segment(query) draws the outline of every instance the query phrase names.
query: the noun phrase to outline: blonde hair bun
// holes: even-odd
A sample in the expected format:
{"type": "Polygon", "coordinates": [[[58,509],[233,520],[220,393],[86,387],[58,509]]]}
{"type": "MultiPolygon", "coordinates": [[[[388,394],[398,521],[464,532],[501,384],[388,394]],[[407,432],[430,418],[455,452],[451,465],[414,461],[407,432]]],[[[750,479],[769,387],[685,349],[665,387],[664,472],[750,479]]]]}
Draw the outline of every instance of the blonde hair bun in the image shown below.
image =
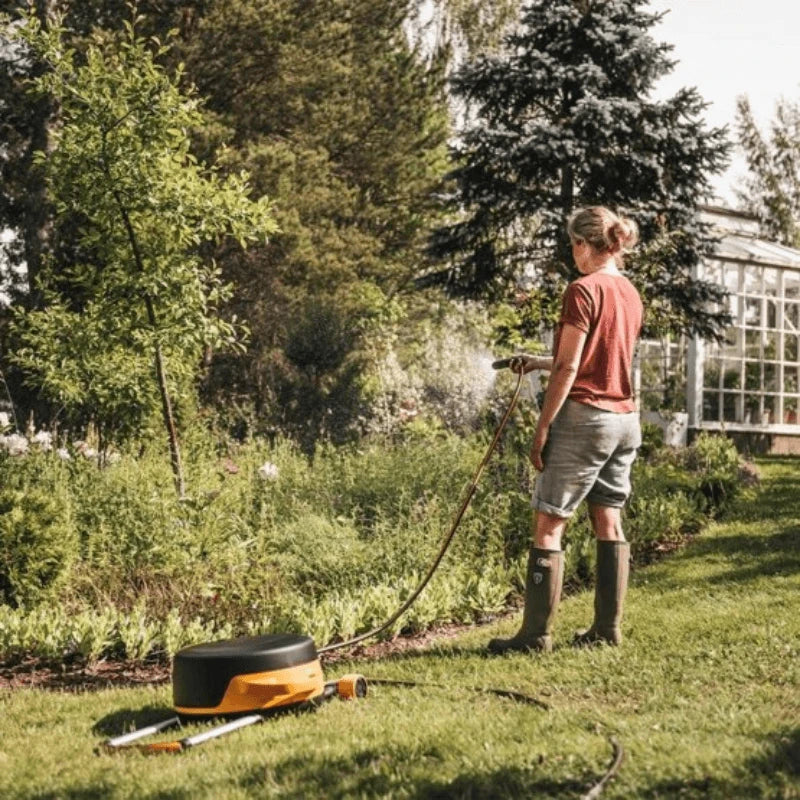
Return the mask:
{"type": "Polygon", "coordinates": [[[639,234],[638,227],[632,219],[625,217],[619,217],[617,222],[613,223],[608,230],[608,238],[610,242],[621,250],[626,251],[631,250],[637,243],[639,239],[639,234]]]}
{"type": "Polygon", "coordinates": [[[606,252],[617,253],[630,250],[636,245],[639,239],[638,225],[630,218],[619,216],[605,206],[591,206],[574,211],[567,222],[567,230],[571,240],[585,241],[598,252],[606,252]]]}

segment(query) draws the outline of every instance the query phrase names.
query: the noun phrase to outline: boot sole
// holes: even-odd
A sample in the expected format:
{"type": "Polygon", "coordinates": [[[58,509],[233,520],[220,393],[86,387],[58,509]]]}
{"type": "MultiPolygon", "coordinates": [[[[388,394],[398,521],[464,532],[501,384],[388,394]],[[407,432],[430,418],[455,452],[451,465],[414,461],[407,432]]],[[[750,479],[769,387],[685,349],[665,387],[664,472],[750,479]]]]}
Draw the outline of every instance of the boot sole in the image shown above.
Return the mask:
{"type": "Polygon", "coordinates": [[[508,652],[532,653],[536,652],[547,653],[552,652],[552,643],[550,642],[543,644],[494,644],[491,640],[487,647],[487,651],[492,655],[501,655],[508,652]]]}

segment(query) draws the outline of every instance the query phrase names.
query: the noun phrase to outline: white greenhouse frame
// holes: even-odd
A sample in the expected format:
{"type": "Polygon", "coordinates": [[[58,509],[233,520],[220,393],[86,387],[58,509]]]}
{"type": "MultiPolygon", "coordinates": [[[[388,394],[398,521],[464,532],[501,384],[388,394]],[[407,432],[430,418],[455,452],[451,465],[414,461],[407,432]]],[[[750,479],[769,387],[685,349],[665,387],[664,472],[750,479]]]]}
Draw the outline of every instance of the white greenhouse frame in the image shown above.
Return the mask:
{"type": "Polygon", "coordinates": [[[727,302],[733,321],[721,345],[695,338],[689,339],[687,366],[687,401],[689,429],[800,435],[800,251],[760,239],[757,222],[751,216],[710,206],[703,213],[703,218],[714,226],[721,239],[713,259],[696,267],[696,277],[722,285],[730,292],[727,302]]]}

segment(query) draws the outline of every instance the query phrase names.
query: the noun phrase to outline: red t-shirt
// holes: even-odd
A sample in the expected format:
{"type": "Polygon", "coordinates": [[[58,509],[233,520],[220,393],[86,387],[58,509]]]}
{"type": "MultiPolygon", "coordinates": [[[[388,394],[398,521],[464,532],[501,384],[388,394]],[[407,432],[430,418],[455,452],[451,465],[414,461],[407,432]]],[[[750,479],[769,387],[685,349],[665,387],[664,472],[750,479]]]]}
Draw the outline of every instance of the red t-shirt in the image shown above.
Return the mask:
{"type": "Polygon", "coordinates": [[[573,400],[612,412],[627,413],[635,410],[631,374],[634,347],[642,326],[643,308],[639,293],[627,278],[619,274],[593,273],[573,281],[568,287],[563,298],[561,315],[554,339],[554,354],[557,353],[563,325],[568,324],[588,333],[576,378],[568,397],[573,400]]]}

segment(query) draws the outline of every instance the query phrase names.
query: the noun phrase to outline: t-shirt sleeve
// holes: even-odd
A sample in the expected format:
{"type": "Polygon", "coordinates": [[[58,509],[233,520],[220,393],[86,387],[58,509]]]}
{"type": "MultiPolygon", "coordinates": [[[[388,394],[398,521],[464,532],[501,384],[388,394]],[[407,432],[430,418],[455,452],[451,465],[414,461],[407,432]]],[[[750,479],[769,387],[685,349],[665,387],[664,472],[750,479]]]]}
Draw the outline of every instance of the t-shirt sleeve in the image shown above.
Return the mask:
{"type": "Polygon", "coordinates": [[[590,293],[578,283],[571,283],[565,293],[563,302],[560,323],[569,324],[588,334],[592,326],[594,305],[590,293]]]}

